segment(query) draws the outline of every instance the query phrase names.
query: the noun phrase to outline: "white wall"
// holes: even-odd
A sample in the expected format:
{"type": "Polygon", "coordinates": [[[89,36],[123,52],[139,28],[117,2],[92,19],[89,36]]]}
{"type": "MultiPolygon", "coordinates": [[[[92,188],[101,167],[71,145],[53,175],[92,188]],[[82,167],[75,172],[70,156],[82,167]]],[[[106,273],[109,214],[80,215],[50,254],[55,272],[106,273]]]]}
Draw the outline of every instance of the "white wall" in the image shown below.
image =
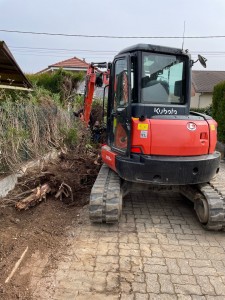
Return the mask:
{"type": "Polygon", "coordinates": [[[212,93],[195,93],[195,95],[191,97],[191,108],[204,108],[208,106],[212,103],[212,93]]]}

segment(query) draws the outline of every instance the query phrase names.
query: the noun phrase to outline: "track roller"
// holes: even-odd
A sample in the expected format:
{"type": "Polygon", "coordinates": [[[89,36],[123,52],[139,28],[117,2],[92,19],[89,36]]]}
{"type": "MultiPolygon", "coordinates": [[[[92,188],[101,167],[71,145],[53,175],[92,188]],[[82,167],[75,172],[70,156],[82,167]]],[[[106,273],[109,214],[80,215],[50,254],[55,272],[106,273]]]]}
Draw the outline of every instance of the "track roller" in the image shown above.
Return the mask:
{"type": "Polygon", "coordinates": [[[183,195],[194,203],[194,208],[199,220],[205,229],[217,231],[225,228],[225,194],[214,179],[211,183],[200,184],[195,186],[190,186],[180,187],[180,191],[183,195]]]}

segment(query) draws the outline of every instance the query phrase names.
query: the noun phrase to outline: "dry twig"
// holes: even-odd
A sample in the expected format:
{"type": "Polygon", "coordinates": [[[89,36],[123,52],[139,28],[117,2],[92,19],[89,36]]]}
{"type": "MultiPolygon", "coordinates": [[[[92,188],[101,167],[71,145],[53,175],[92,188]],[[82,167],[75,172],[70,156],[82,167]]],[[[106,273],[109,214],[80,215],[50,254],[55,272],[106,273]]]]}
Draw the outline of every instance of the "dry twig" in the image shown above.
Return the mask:
{"type": "Polygon", "coordinates": [[[63,182],[60,186],[58,191],[55,196],[55,198],[59,198],[60,197],[61,202],[63,199],[63,194],[67,199],[70,195],[71,197],[71,202],[73,202],[73,193],[71,187],[67,184],[63,182]]]}
{"type": "Polygon", "coordinates": [[[5,281],[5,283],[8,283],[18,268],[20,264],[25,256],[25,255],[28,250],[28,245],[22,254],[20,258],[16,263],[13,269],[10,274],[5,281]]]}

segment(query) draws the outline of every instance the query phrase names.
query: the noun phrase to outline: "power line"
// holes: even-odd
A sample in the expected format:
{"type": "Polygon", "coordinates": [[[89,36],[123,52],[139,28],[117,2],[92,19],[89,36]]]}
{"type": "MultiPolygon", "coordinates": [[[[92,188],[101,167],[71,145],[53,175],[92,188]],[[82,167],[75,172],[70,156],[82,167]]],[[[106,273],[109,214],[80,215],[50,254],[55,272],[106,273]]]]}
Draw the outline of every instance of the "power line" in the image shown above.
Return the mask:
{"type": "MultiPolygon", "coordinates": [[[[64,54],[58,53],[60,54],[54,54],[56,55],[49,53],[39,53],[21,52],[13,52],[17,55],[22,56],[31,56],[48,57],[57,57],[68,58],[68,54],[64,54]]],[[[96,59],[104,58],[108,58],[113,56],[113,54],[107,55],[97,54],[93,54],[96,56],[89,55],[85,55],[85,58],[89,58],[87,59],[94,58],[98,58],[96,59]]],[[[211,58],[223,58],[225,57],[225,53],[223,54],[217,55],[211,54],[207,54],[206,57],[211,58]]],[[[197,54],[192,54],[192,57],[197,57],[197,54]]]]}
{"type": "MultiPolygon", "coordinates": [[[[69,54],[63,53],[52,53],[42,52],[44,53],[36,52],[29,52],[13,51],[14,54],[18,55],[22,55],[29,56],[27,55],[34,56],[39,56],[56,57],[63,57],[68,58],[69,54]]],[[[85,56],[85,58],[96,57],[101,58],[106,57],[110,57],[115,56],[112,54],[104,54],[96,53],[92,55],[90,54],[92,53],[87,53],[85,56]]],[[[204,56],[212,58],[220,58],[225,57],[225,53],[217,54],[213,54],[213,53],[211,54],[204,54],[204,56]]],[[[197,52],[196,54],[192,53],[192,57],[197,57],[197,52]]]]}
{"type": "MultiPolygon", "coordinates": [[[[108,54],[113,53],[111,54],[117,53],[120,51],[118,50],[101,50],[83,49],[77,49],[59,48],[55,48],[37,47],[19,46],[10,46],[12,45],[8,46],[13,49],[18,49],[18,51],[25,51],[25,49],[32,50],[42,50],[39,52],[45,52],[44,50],[48,50],[46,52],[51,51],[76,52],[81,52],[106,53],[108,54]]],[[[195,54],[200,54],[198,53],[207,54],[225,54],[225,51],[208,51],[200,50],[196,50],[194,51],[190,51],[190,53],[195,54]]]]}
{"type": "Polygon", "coordinates": [[[116,53],[120,51],[114,50],[115,51],[105,50],[99,50],[83,49],[75,49],[59,48],[53,48],[37,47],[31,47],[23,46],[25,47],[19,46],[10,46],[10,48],[23,49],[30,49],[41,50],[45,50],[62,51],[71,51],[75,52],[73,51],[84,52],[97,52],[112,53],[116,53]]]}
{"type": "Polygon", "coordinates": [[[21,49],[12,49],[12,53],[19,53],[24,54],[22,53],[33,55],[33,54],[37,54],[44,55],[44,54],[49,55],[55,55],[57,56],[64,55],[71,58],[71,57],[75,57],[79,56],[86,57],[91,55],[92,56],[115,56],[115,54],[111,53],[100,53],[84,52],[86,53],[80,52],[64,52],[56,51],[58,52],[47,51],[43,51],[27,50],[22,51],[21,49]]]}
{"type": "MultiPolygon", "coordinates": [[[[74,37],[93,38],[102,38],[121,39],[169,39],[181,39],[184,37],[182,36],[123,36],[103,35],[94,35],[76,34],[56,33],[42,32],[24,31],[14,30],[0,29],[0,32],[14,33],[25,34],[40,35],[55,36],[74,37]]],[[[185,36],[185,39],[202,39],[221,38],[225,38],[225,35],[212,35],[210,36],[185,36]]]]}
{"type": "MultiPolygon", "coordinates": [[[[71,52],[76,55],[81,55],[90,60],[91,59],[108,59],[118,53],[118,50],[101,50],[83,49],[79,49],[57,48],[40,47],[18,46],[10,46],[11,49],[13,49],[13,53],[20,56],[30,56],[57,57],[68,58],[68,56],[72,54],[71,52]]],[[[225,56],[225,51],[212,51],[206,50],[208,51],[200,50],[196,50],[194,51],[190,51],[192,57],[196,57],[199,53],[206,56],[206,57],[214,59],[219,58],[224,58],[225,56]]]]}
{"type": "MultiPolygon", "coordinates": [[[[119,50],[102,50],[82,49],[77,49],[57,48],[36,47],[20,46],[10,46],[11,49],[14,49],[14,52],[21,53],[30,53],[47,54],[51,53],[56,54],[70,54],[70,52],[77,53],[82,52],[80,53],[84,52],[83,54],[87,55],[88,54],[102,55],[113,55],[119,52],[117,51],[119,50]]],[[[190,51],[191,55],[196,55],[200,53],[203,55],[212,56],[220,56],[225,54],[225,51],[212,51],[196,50],[194,51],[190,51]]]]}
{"type": "MultiPolygon", "coordinates": [[[[57,55],[47,54],[32,53],[16,53],[16,56],[22,56],[39,57],[53,57],[60,58],[58,57],[64,58],[68,58],[68,55],[62,54],[57,55]]],[[[89,60],[94,58],[100,60],[98,59],[108,58],[112,56],[103,55],[101,56],[85,56],[85,59],[89,59],[89,60]]]]}

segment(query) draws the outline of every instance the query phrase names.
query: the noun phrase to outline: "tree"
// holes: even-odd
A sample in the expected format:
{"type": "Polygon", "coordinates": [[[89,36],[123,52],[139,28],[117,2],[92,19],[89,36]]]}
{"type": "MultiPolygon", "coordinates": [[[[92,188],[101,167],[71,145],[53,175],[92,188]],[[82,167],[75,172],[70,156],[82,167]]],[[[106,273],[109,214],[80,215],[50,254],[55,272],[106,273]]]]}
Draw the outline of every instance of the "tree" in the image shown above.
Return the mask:
{"type": "Polygon", "coordinates": [[[221,142],[225,143],[225,81],[218,84],[214,87],[213,96],[212,111],[212,115],[214,119],[218,122],[218,138],[221,142]]]}

